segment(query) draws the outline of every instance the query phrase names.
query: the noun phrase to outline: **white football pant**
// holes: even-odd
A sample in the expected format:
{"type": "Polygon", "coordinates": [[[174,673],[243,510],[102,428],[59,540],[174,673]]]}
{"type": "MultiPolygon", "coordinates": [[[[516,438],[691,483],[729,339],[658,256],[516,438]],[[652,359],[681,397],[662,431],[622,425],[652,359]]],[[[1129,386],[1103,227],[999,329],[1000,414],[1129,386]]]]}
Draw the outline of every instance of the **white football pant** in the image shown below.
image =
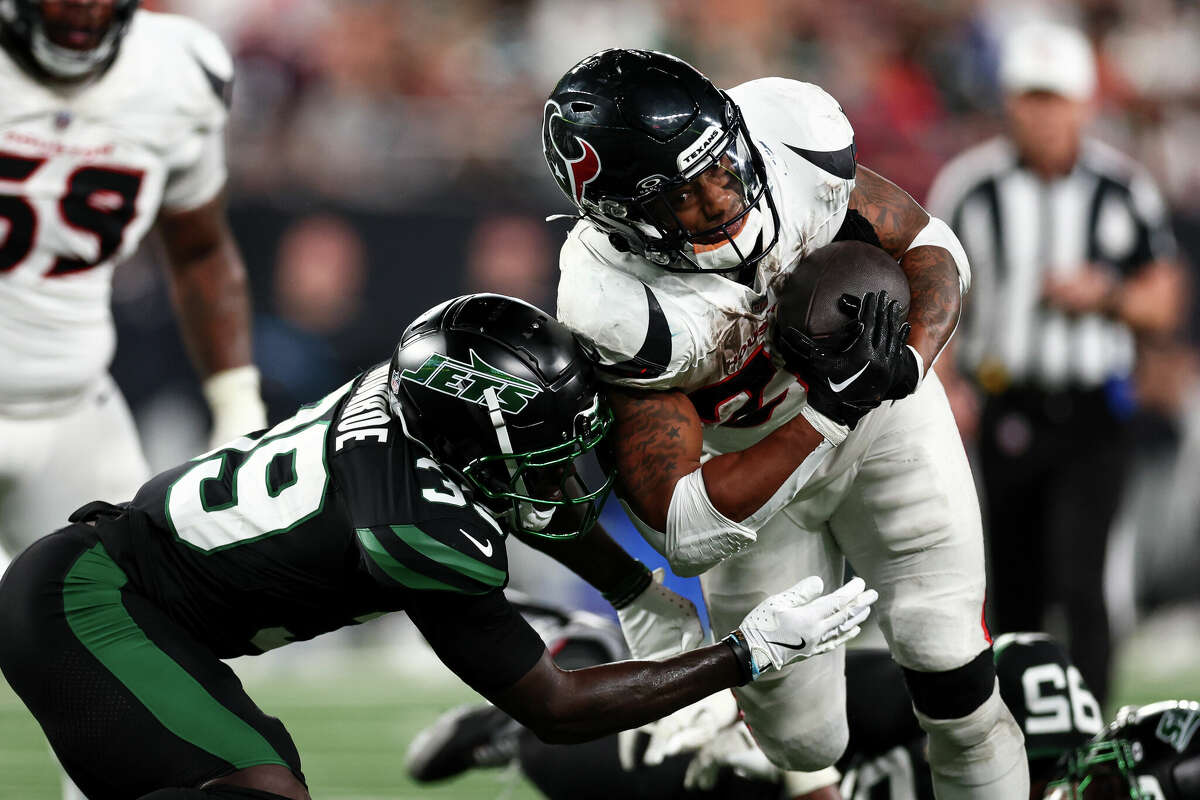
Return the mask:
{"type": "MultiPolygon", "coordinates": [[[[937,373],[931,373],[914,395],[873,411],[815,474],[797,498],[758,532],[758,543],[700,576],[715,637],[734,629],[756,604],[810,574],[820,575],[829,589],[842,583],[845,558],[880,596],[873,612],[898,664],[913,670],[936,673],[963,667],[989,646],[982,620],[985,588],[984,553],[980,513],[968,462],[937,373]]],[[[840,649],[767,674],[735,692],[756,741],[772,761],[786,770],[815,771],[834,763],[846,746],[844,650],[840,649]]],[[[998,695],[960,720],[932,720],[917,715],[931,738],[931,764],[938,798],[1027,798],[1028,778],[1021,733],[998,695]],[[953,767],[933,762],[949,759],[953,767]]]]}
{"type": "Polygon", "coordinates": [[[97,498],[115,503],[132,499],[135,492],[148,478],[149,470],[141,450],[133,420],[126,402],[110,376],[104,374],[74,407],[57,417],[19,418],[0,415],[0,545],[10,559],[37,539],[67,525],[68,516],[78,507],[97,498]]]}

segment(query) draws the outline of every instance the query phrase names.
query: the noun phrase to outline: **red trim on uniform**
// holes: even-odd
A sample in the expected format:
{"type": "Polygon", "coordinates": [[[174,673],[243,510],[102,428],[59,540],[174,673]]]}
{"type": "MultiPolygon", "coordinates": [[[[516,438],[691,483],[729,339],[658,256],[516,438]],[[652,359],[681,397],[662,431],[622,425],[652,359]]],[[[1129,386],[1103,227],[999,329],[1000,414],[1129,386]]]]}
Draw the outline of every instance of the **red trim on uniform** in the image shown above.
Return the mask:
{"type": "Polygon", "coordinates": [[[986,640],[990,647],[993,643],[993,639],[988,628],[986,620],[986,592],[981,611],[981,626],[986,640]]]}

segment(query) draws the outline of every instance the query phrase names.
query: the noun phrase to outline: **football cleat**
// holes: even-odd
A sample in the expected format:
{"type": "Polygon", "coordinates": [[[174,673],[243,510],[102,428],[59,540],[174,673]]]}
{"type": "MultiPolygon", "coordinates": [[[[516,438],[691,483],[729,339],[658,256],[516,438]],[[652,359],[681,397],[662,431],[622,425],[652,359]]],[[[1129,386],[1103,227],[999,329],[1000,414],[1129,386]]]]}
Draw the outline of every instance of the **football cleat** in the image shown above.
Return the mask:
{"type": "Polygon", "coordinates": [[[409,746],[405,761],[406,770],[413,779],[422,783],[445,780],[473,768],[501,767],[510,763],[517,757],[518,739],[522,727],[504,712],[491,705],[477,706],[471,705],[457,708],[445,713],[430,726],[419,733],[409,746]]]}

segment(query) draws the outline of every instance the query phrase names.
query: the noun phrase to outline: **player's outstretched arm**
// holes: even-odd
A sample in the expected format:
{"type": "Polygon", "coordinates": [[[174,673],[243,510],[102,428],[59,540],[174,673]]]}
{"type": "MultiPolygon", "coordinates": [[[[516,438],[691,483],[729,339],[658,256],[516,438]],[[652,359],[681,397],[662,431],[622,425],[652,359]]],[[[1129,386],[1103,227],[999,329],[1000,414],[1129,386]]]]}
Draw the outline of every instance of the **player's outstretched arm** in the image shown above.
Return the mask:
{"type": "Polygon", "coordinates": [[[850,196],[849,207],[859,212],[874,228],[884,249],[898,260],[909,281],[911,299],[908,320],[913,327],[908,341],[922,356],[919,375],[923,376],[949,340],[960,318],[964,280],[959,275],[967,269],[965,253],[948,227],[931,216],[901,188],[860,164],[856,170],[855,187],[850,196]]]}
{"type": "Polygon", "coordinates": [[[642,521],[659,531],[667,531],[673,496],[680,480],[701,469],[706,494],[716,512],[733,522],[742,522],[762,508],[825,439],[800,415],[745,451],[715,456],[701,467],[703,429],[693,403],[680,391],[638,391],[608,386],[607,395],[615,416],[614,446],[622,495],[642,521]]]}
{"type": "Polygon", "coordinates": [[[716,692],[757,679],[761,674],[842,646],[859,631],[878,595],[857,578],[825,596],[821,579],[811,576],[788,590],[768,598],[748,614],[739,628],[719,643],[661,661],[625,661],[574,671],[560,670],[545,651],[535,665],[513,685],[488,695],[491,701],[550,744],[586,741],[649,723],[716,692]]]}
{"type": "Polygon", "coordinates": [[[213,441],[218,442],[265,426],[265,410],[260,398],[258,375],[251,361],[251,309],[245,268],[226,219],[223,196],[219,196],[192,210],[162,213],[158,223],[170,263],[171,291],[184,340],[197,370],[205,380],[205,391],[214,415],[213,441]]]}

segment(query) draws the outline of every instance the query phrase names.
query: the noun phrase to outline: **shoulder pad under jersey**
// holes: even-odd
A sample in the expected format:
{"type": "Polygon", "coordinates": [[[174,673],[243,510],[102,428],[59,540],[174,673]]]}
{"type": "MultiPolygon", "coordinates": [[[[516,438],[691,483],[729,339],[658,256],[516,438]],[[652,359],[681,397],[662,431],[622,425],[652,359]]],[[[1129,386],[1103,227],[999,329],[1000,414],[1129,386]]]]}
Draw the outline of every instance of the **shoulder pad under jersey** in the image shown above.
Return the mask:
{"type": "Polygon", "coordinates": [[[642,280],[632,269],[650,270],[655,268],[636,256],[629,256],[624,269],[614,262],[625,257],[610,247],[603,233],[582,221],[568,236],[560,256],[561,275],[558,290],[557,317],[580,338],[596,363],[600,378],[607,382],[643,388],[666,388],[672,386],[674,378],[694,364],[694,341],[669,295],[651,288],[651,275],[642,280]]]}
{"type": "Polygon", "coordinates": [[[231,94],[234,71],[232,58],[217,35],[196,21],[179,15],[139,11],[135,16],[129,32],[122,44],[123,56],[128,48],[140,60],[140,69],[149,70],[155,81],[172,102],[177,113],[189,119],[200,130],[222,129],[226,121],[231,94]]]}
{"type": "Polygon", "coordinates": [[[846,180],[853,180],[855,166],[853,128],[835,99],[817,85],[785,78],[767,77],[744,83],[730,90],[730,95],[741,110],[748,130],[755,140],[770,147],[779,145],[833,176],[846,180]]]}

